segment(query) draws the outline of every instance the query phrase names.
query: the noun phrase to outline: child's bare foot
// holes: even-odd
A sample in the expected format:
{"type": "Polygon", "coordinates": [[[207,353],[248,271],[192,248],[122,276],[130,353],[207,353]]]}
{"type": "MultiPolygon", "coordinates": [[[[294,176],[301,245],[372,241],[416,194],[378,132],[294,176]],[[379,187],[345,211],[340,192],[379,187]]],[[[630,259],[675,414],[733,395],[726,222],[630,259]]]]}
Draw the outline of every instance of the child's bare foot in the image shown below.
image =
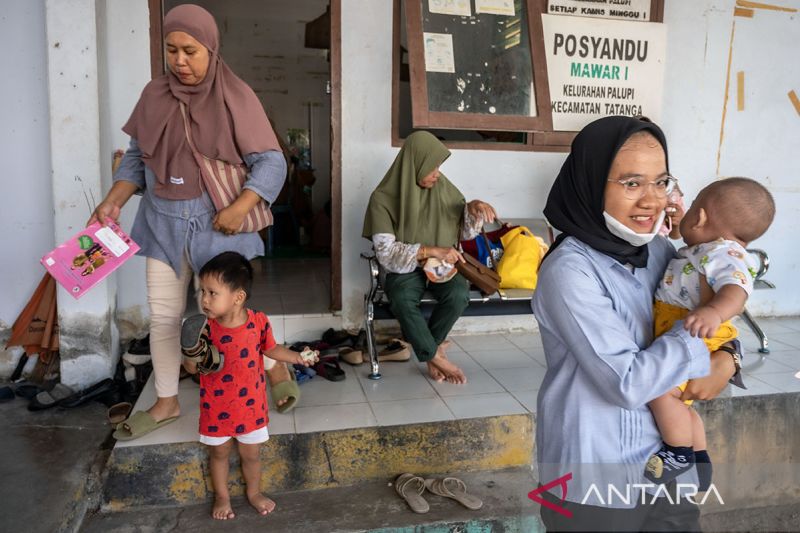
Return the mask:
{"type": "Polygon", "coordinates": [[[215,496],[215,499],[212,511],[212,517],[217,520],[224,520],[233,519],[235,515],[230,504],[230,498],[228,497],[215,496]]]}
{"type": "Polygon", "coordinates": [[[467,384],[467,379],[461,369],[447,359],[442,350],[438,350],[435,356],[429,363],[436,367],[444,376],[447,382],[454,384],[467,384]]]}
{"type": "Polygon", "coordinates": [[[426,362],[430,378],[437,382],[442,382],[445,380],[445,376],[439,370],[439,369],[430,362],[426,362]]]}
{"type": "Polygon", "coordinates": [[[259,492],[253,495],[248,495],[247,498],[251,505],[255,508],[258,513],[262,515],[266,515],[270,513],[275,509],[276,505],[274,501],[267,497],[263,494],[259,492]]]}

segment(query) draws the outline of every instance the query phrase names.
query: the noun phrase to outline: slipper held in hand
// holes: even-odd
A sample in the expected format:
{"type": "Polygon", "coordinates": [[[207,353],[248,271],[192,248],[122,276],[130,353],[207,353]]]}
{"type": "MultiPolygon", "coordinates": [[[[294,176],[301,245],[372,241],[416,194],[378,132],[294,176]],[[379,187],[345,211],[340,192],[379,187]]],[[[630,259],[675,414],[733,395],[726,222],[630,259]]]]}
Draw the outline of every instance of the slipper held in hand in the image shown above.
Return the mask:
{"type": "Polygon", "coordinates": [[[294,370],[290,368],[288,373],[290,378],[286,380],[270,386],[272,399],[276,408],[279,413],[285,413],[291,410],[296,404],[300,396],[300,392],[294,370]],[[278,406],[278,402],[284,399],[288,400],[283,404],[278,406]]]}
{"type": "Polygon", "coordinates": [[[428,512],[430,508],[428,503],[422,496],[426,486],[425,481],[420,477],[410,473],[403,473],[395,480],[394,487],[399,496],[404,499],[414,513],[424,514],[428,512]]]}
{"type": "Polygon", "coordinates": [[[431,492],[438,495],[456,500],[464,506],[472,510],[477,510],[481,508],[483,504],[481,500],[473,495],[467,493],[465,483],[457,478],[449,477],[444,478],[435,478],[425,479],[424,483],[426,488],[431,492]]]}

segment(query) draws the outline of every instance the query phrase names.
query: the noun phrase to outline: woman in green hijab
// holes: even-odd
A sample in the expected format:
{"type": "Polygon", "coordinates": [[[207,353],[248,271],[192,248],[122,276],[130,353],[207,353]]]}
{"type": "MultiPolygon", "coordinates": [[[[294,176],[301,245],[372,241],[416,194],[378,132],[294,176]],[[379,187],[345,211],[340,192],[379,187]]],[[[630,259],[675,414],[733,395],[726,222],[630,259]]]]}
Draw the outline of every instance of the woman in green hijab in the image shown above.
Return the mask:
{"type": "Polygon", "coordinates": [[[411,344],[419,360],[427,363],[430,376],[435,380],[459,384],[466,383],[467,379],[461,369],[447,359],[443,344],[449,332],[468,304],[468,283],[459,273],[446,282],[430,283],[421,266],[431,257],[450,265],[464,260],[454,247],[460,239],[474,238],[485,223],[494,221],[496,214],[490,205],[479,200],[466,203],[463,194],[439,171],[439,167],[450,155],[449,150],[429,132],[418,131],[408,137],[391,167],[371,196],[367,209],[362,235],[373,242],[377,259],[387,272],[385,287],[393,313],[400,323],[404,336],[411,344]],[[426,287],[438,301],[427,323],[418,307],[426,287]]]}

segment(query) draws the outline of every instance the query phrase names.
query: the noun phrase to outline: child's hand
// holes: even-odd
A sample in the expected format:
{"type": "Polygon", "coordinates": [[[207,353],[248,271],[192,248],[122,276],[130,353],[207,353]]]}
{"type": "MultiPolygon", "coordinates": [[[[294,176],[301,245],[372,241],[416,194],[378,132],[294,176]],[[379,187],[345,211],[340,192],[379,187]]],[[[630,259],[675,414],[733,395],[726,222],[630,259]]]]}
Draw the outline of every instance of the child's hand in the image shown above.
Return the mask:
{"type": "Polygon", "coordinates": [[[319,361],[319,351],[310,349],[308,346],[305,346],[302,352],[298,355],[298,359],[297,364],[303,365],[307,367],[311,366],[319,361]]]}
{"type": "Polygon", "coordinates": [[[184,357],[182,360],[182,365],[185,370],[191,374],[196,374],[198,371],[197,367],[197,363],[195,360],[184,357]]]}
{"type": "Polygon", "coordinates": [[[716,310],[708,306],[701,306],[688,314],[684,321],[684,327],[692,336],[705,338],[712,337],[720,326],[722,321],[716,310]]]}

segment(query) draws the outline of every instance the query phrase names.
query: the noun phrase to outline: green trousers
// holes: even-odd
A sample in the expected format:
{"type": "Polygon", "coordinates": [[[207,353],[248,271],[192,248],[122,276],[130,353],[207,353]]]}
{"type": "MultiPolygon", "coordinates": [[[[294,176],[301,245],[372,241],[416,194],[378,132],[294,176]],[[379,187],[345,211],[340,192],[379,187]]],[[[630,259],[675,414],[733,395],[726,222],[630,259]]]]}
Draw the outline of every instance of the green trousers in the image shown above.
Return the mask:
{"type": "Polygon", "coordinates": [[[412,346],[420,362],[427,362],[434,357],[438,347],[446,338],[455,323],[469,303],[469,293],[467,281],[459,274],[446,283],[429,283],[424,273],[420,268],[411,273],[403,274],[386,274],[385,289],[390,300],[392,313],[400,323],[404,337],[412,346]],[[429,320],[426,322],[420,309],[420,302],[426,287],[437,301],[429,320]]]}

